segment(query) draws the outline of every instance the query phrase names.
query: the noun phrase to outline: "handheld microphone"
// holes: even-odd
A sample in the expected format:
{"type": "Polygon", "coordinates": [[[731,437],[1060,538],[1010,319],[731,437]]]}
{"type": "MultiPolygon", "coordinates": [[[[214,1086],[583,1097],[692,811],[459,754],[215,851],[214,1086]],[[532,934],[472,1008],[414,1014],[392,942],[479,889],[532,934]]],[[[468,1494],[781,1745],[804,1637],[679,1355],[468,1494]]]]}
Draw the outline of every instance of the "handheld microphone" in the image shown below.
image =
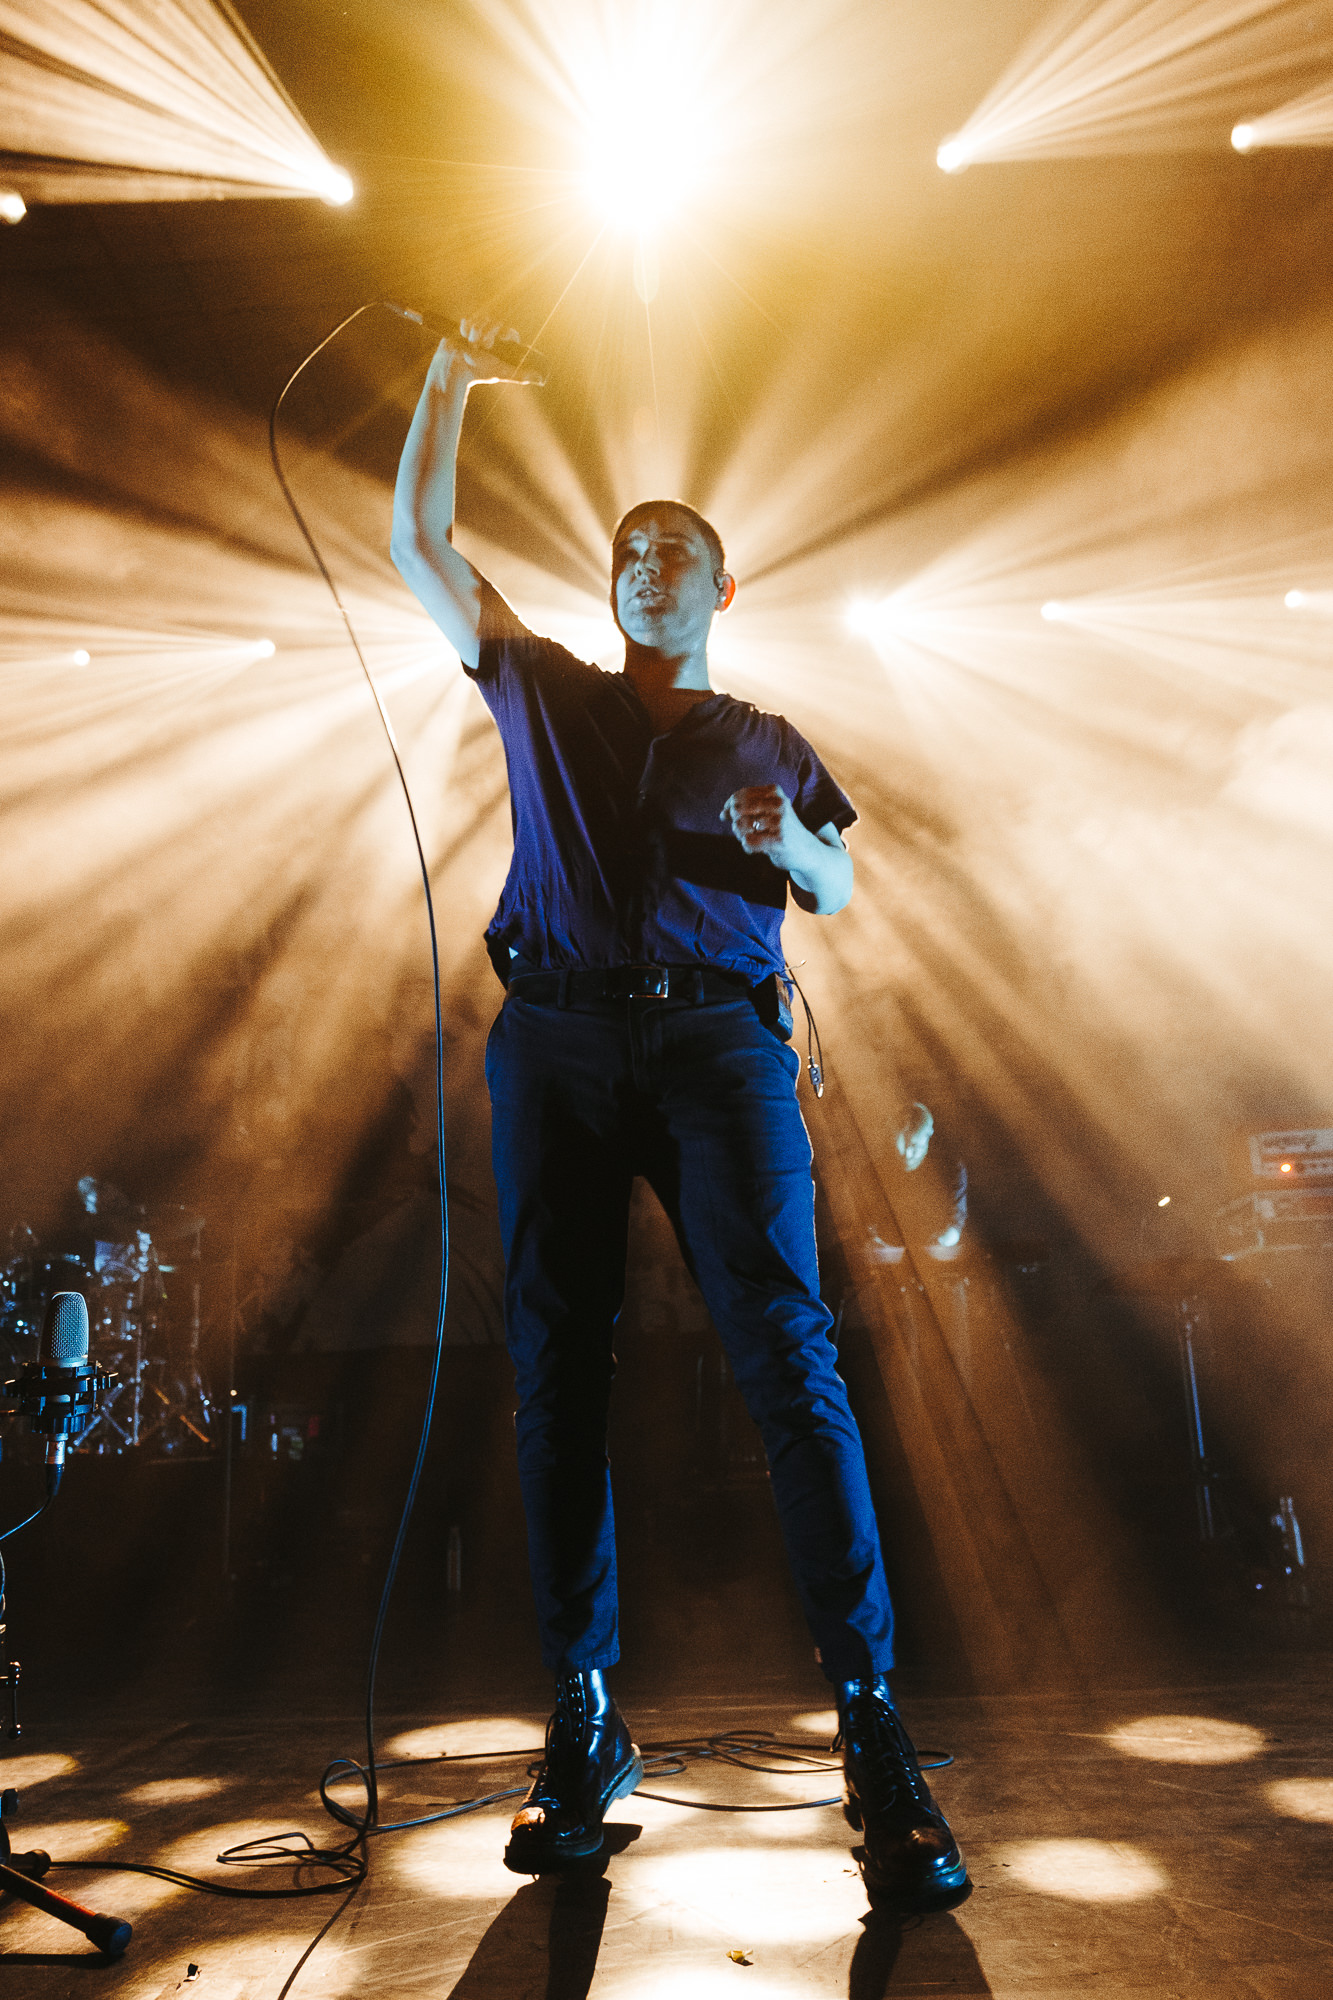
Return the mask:
{"type": "MultiPolygon", "coordinates": [[[[516,341],[497,339],[490,348],[473,347],[472,351],[481,356],[490,355],[509,366],[523,369],[544,367],[544,357],[535,349],[516,341]]],[[[456,346],[464,345],[459,325],[446,326],[431,316],[399,302],[386,299],[379,302],[390,312],[417,325],[437,339],[446,340],[456,346]]]]}
{"type": "Polygon", "coordinates": [[[25,1364],[18,1377],[4,1385],[4,1394],[17,1404],[30,1432],[48,1438],[46,1457],[48,1497],[53,1497],[59,1485],[70,1440],[78,1438],[95,1408],[118,1377],[89,1359],[89,1321],[86,1301],[80,1292],[55,1292],[47,1306],[40,1335],[38,1361],[25,1364]]]}

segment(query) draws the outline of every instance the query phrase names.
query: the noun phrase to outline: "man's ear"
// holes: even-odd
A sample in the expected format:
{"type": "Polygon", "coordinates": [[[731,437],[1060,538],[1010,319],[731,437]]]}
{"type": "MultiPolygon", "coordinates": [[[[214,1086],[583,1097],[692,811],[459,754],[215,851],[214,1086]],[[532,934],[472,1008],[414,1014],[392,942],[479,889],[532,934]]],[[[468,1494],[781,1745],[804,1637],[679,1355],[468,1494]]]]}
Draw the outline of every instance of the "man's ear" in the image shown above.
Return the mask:
{"type": "Polygon", "coordinates": [[[725,612],[733,602],[736,592],[735,579],[726,571],[718,571],[715,579],[718,591],[718,612],[725,612]]]}

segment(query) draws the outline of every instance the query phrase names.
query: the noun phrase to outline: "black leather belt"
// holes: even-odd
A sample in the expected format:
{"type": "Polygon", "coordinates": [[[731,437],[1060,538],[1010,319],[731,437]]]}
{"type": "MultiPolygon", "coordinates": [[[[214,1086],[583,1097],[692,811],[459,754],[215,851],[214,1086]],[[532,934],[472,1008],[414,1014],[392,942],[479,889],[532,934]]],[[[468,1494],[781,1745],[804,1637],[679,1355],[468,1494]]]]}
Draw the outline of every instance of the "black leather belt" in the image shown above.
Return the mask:
{"type": "Polygon", "coordinates": [[[704,1004],[749,996],[752,983],[742,974],[699,965],[630,965],[610,968],[581,968],[513,974],[508,983],[508,991],[529,1003],[567,1006],[598,1000],[660,999],[704,1004]]]}

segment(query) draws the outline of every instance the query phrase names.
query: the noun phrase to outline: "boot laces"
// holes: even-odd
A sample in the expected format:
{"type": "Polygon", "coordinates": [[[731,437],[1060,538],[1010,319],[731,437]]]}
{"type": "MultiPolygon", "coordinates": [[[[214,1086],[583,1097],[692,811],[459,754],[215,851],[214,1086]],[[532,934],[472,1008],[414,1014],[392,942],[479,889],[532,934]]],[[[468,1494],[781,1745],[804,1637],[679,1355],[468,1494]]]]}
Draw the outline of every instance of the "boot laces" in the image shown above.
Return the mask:
{"type": "Polygon", "coordinates": [[[934,1802],[897,1712],[881,1693],[871,1691],[852,1699],[842,1734],[853,1742],[857,1766],[876,1805],[886,1807],[905,1794],[924,1812],[934,1813],[934,1802]]]}
{"type": "Polygon", "coordinates": [[[588,1721],[587,1691],[580,1676],[571,1676],[568,1680],[557,1683],[555,1708],[547,1722],[545,1739],[544,1762],[547,1773],[554,1777],[564,1769],[576,1768],[582,1758],[588,1721]]]}

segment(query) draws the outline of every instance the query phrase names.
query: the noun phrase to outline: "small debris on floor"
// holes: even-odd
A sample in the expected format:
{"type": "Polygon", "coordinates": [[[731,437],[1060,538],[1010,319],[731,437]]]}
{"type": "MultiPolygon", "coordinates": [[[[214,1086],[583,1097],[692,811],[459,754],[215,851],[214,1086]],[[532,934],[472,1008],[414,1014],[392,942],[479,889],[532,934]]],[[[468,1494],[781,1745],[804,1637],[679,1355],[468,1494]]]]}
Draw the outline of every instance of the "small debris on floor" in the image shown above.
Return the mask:
{"type": "Polygon", "coordinates": [[[753,1964],[752,1952],[747,1948],[735,1948],[728,1951],[728,1959],[738,1964],[747,1966],[753,1964]]]}

